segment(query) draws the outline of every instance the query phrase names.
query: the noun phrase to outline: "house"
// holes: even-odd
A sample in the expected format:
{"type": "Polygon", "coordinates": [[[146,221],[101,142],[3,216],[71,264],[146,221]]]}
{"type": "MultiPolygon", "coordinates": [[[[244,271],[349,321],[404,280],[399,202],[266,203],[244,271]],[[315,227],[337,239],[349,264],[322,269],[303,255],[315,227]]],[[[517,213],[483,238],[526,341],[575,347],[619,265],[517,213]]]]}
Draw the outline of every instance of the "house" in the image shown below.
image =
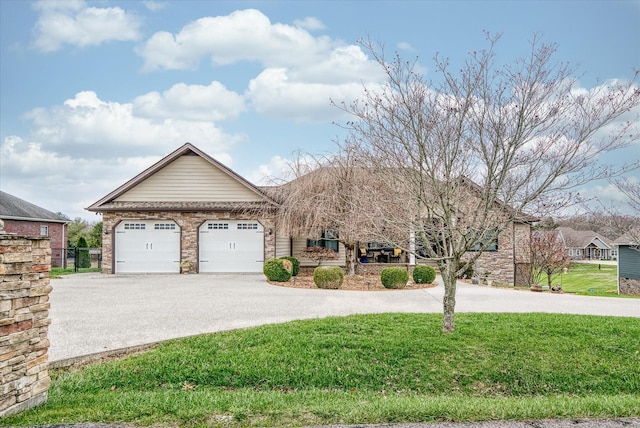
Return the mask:
{"type": "Polygon", "coordinates": [[[618,293],[625,295],[640,295],[640,245],[631,238],[623,236],[615,240],[614,244],[618,251],[618,293]]]}
{"type": "MultiPolygon", "coordinates": [[[[310,247],[325,247],[337,252],[338,257],[322,264],[346,266],[346,252],[344,246],[336,241],[334,234],[340,232],[328,230],[318,237],[292,237],[278,231],[278,204],[265,189],[255,186],[190,143],[182,146],[87,208],[89,211],[103,213],[103,273],[171,273],[262,272],[263,261],[270,258],[292,255],[299,258],[302,266],[314,266],[318,263],[304,257],[305,250],[310,247]]],[[[496,247],[482,256],[483,264],[495,274],[496,281],[514,283],[517,273],[516,258],[514,254],[515,242],[528,240],[530,233],[530,222],[516,223],[497,237],[496,247]]],[[[358,247],[379,262],[411,262],[407,256],[382,244],[364,243],[358,247]]]]}
{"type": "Polygon", "coordinates": [[[277,204],[258,188],[188,142],[86,209],[103,214],[103,272],[110,273],[246,272],[261,272],[264,260],[275,256],[274,214],[277,204]]]}
{"type": "Polygon", "coordinates": [[[557,229],[560,237],[564,244],[568,254],[572,260],[609,260],[616,257],[617,252],[613,246],[612,242],[608,239],[593,231],[581,231],[575,230],[569,227],[558,227],[557,229]]]}
{"type": "Polygon", "coordinates": [[[46,236],[50,237],[50,243],[52,254],[52,266],[63,266],[65,257],[63,257],[64,251],[67,245],[67,227],[68,219],[10,194],[0,191],[0,217],[4,222],[4,228],[6,233],[28,236],[46,236]]]}

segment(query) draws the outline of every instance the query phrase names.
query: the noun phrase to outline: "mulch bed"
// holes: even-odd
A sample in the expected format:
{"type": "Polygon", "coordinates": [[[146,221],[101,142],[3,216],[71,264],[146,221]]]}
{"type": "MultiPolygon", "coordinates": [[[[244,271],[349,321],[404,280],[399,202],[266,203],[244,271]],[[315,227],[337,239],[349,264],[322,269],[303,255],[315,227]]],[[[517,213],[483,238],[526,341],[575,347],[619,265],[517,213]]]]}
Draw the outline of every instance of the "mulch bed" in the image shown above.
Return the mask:
{"type": "MultiPolygon", "coordinates": [[[[343,284],[339,290],[362,291],[398,291],[398,289],[388,289],[383,286],[378,275],[345,275],[343,284]]],[[[294,288],[318,289],[313,280],[312,275],[305,275],[301,274],[293,278],[287,282],[276,282],[268,281],[271,285],[294,288]]],[[[417,284],[410,280],[404,290],[412,290],[437,287],[437,283],[427,284],[417,284]]]]}

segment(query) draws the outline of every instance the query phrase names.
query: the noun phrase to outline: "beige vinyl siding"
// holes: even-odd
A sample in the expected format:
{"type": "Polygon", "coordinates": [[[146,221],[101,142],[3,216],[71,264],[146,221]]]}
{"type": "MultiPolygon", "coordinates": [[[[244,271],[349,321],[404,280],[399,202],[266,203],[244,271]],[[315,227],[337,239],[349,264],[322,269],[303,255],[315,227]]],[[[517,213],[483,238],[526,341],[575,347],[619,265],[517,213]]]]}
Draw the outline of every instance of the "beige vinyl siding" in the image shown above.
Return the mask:
{"type": "Polygon", "coordinates": [[[119,196],[115,201],[122,202],[128,201],[135,202],[149,201],[154,202],[195,202],[199,201],[218,202],[236,202],[263,201],[262,197],[245,186],[234,178],[199,156],[181,156],[133,188],[119,196]]]}
{"type": "Polygon", "coordinates": [[[277,258],[291,255],[290,248],[290,238],[286,234],[276,235],[276,248],[275,253],[277,258]]]}
{"type": "MultiPolygon", "coordinates": [[[[300,265],[305,267],[310,266],[317,266],[317,262],[313,260],[307,259],[303,257],[304,251],[306,249],[307,239],[294,238],[293,241],[293,256],[297,258],[300,262],[300,265]]],[[[346,266],[346,253],[344,245],[341,243],[339,243],[339,254],[337,258],[332,260],[328,260],[322,261],[321,266],[346,266]]]]}

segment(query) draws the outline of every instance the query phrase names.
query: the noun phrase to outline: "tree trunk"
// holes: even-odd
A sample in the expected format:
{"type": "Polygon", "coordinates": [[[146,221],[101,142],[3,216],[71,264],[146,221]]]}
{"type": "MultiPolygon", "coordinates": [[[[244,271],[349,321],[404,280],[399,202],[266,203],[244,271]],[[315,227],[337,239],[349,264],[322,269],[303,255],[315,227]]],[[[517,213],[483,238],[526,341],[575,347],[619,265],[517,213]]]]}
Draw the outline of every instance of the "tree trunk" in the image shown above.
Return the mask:
{"type": "Polygon", "coordinates": [[[346,258],[346,273],[349,275],[355,275],[355,245],[353,244],[346,244],[345,242],[346,258]]]}
{"type": "Polygon", "coordinates": [[[444,333],[452,333],[455,329],[455,308],[456,288],[457,282],[455,266],[457,266],[457,264],[451,261],[445,261],[441,266],[441,274],[443,281],[445,290],[443,302],[443,323],[442,327],[444,333]]]}

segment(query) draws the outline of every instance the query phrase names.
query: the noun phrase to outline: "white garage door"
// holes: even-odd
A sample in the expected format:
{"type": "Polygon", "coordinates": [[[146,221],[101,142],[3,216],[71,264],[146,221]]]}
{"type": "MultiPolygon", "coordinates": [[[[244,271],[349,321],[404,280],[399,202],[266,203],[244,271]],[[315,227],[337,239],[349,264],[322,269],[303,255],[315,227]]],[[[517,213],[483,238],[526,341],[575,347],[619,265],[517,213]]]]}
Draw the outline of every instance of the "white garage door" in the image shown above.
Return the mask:
{"type": "Polygon", "coordinates": [[[211,272],[262,272],[264,253],[264,228],[258,221],[236,220],[216,220],[207,222],[200,227],[199,254],[199,271],[204,273],[211,272]]]}
{"type": "Polygon", "coordinates": [[[153,221],[131,220],[120,222],[116,228],[115,249],[115,273],[180,273],[180,228],[174,221],[153,221]]]}

